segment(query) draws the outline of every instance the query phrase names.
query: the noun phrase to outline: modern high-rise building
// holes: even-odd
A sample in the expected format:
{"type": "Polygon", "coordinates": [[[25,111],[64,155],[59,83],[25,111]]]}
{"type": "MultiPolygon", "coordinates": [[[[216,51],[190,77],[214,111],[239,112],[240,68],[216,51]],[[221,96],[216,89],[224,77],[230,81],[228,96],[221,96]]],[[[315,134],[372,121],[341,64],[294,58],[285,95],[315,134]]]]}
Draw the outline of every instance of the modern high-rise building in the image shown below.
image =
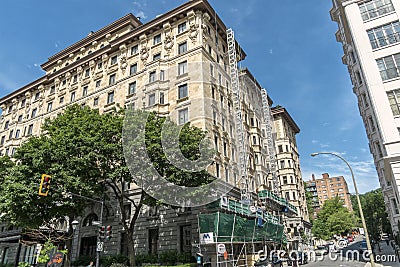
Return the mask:
{"type": "MultiPolygon", "coordinates": [[[[283,227],[282,220],[278,219],[283,208],[286,215],[294,214],[298,211],[300,222],[307,214],[298,158],[294,135],[299,129],[285,113],[277,109],[276,116],[288,120],[290,139],[284,142],[286,132],[282,137],[282,145],[290,147],[292,167],[285,175],[294,177],[288,201],[271,193],[279,194],[279,189],[270,174],[265,117],[263,113],[263,104],[272,105],[272,99],[262,99],[262,87],[247,69],[240,70],[238,74],[240,90],[241,121],[243,128],[243,144],[239,144],[237,136],[238,117],[235,111],[237,107],[231,81],[228,52],[227,27],[206,0],[192,0],[144,24],[131,14],[125,16],[97,31],[91,32],[84,38],[50,57],[41,66],[45,72],[43,76],[5,96],[0,99],[2,114],[0,121],[0,154],[13,156],[17,148],[30,137],[40,135],[42,125],[47,118],[54,118],[72,104],[76,104],[97,109],[103,114],[125,106],[156,112],[163,116],[168,116],[179,125],[189,123],[207,131],[214,144],[216,152],[213,164],[209,168],[209,172],[233,186],[246,190],[255,196],[258,188],[269,188],[269,192],[264,195],[266,206],[270,221],[274,223],[273,234],[269,237],[260,237],[257,245],[267,242],[282,245],[284,240],[281,232],[280,239],[273,237],[283,227]],[[245,146],[246,174],[244,178],[239,177],[239,145],[245,146]]],[[[199,243],[198,215],[202,209],[156,207],[144,206],[135,228],[136,252],[140,254],[155,254],[168,250],[175,250],[179,253],[195,253],[199,243]]],[[[71,251],[73,260],[83,256],[93,256],[96,251],[98,228],[93,222],[100,220],[100,205],[89,205],[84,215],[78,218],[71,251]]],[[[105,250],[109,254],[127,254],[127,235],[118,220],[121,212],[131,215],[133,209],[128,202],[123,212],[108,204],[103,224],[113,226],[114,240],[105,243],[105,250]]],[[[0,259],[4,265],[10,257],[15,259],[18,249],[15,245],[21,238],[19,229],[9,229],[5,224],[0,237],[11,243],[0,243],[0,259]]],[[[24,246],[20,255],[20,259],[26,256],[28,262],[34,261],[35,247],[24,246]]],[[[247,205],[245,210],[247,218],[260,212],[256,207],[247,205]]],[[[138,187],[123,186],[133,198],[138,187]]],[[[238,62],[247,56],[237,45],[238,62]]],[[[217,257],[215,253],[209,255],[213,260],[217,257]]],[[[68,226],[61,224],[60,231],[68,226]]]]}
{"type": "Polygon", "coordinates": [[[330,12],[332,20],[338,23],[338,30],[336,34],[337,41],[342,43],[344,52],[342,59],[343,63],[347,65],[353,86],[353,92],[357,95],[360,114],[364,123],[369,142],[370,151],[373,156],[376,169],[382,189],[387,210],[394,235],[399,234],[400,216],[399,208],[400,176],[400,25],[399,21],[400,15],[400,2],[396,0],[358,0],[354,1],[346,0],[333,0],[333,6],[330,12]]]}
{"type": "Polygon", "coordinates": [[[315,218],[316,214],[323,205],[325,201],[333,198],[338,197],[343,201],[343,206],[347,208],[351,213],[353,210],[347,183],[343,176],[330,177],[328,173],[323,173],[321,178],[316,179],[313,173],[312,175],[312,179],[306,182],[307,186],[307,190],[312,194],[313,206],[314,210],[308,212],[313,212],[313,215],[315,218]]]}

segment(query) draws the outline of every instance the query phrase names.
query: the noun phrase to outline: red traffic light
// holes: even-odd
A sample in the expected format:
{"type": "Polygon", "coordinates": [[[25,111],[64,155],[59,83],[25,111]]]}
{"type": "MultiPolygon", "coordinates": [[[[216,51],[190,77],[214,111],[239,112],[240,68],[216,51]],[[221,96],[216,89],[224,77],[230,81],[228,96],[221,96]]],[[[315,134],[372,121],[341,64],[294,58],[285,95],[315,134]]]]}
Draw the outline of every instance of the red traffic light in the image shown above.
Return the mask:
{"type": "Polygon", "coordinates": [[[106,239],[109,240],[111,239],[112,235],[112,227],[111,225],[107,225],[106,232],[106,239]]]}
{"type": "Polygon", "coordinates": [[[39,192],[38,194],[42,196],[47,196],[49,192],[50,183],[51,179],[51,176],[46,174],[42,174],[41,181],[39,188],[39,192]]]}

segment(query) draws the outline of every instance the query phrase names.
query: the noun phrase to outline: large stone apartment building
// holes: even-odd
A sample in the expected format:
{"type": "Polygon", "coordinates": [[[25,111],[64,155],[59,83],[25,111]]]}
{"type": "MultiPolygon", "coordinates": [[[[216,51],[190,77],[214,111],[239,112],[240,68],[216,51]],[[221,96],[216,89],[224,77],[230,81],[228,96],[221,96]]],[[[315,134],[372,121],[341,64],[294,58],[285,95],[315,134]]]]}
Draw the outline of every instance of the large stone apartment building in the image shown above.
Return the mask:
{"type": "Polygon", "coordinates": [[[399,164],[400,142],[400,107],[399,103],[400,89],[400,26],[399,22],[400,10],[400,2],[393,0],[358,0],[354,1],[344,0],[332,0],[333,6],[330,12],[332,20],[337,22],[338,30],[335,35],[338,42],[342,43],[344,54],[341,61],[347,65],[353,86],[353,91],[357,97],[360,114],[364,123],[366,132],[369,142],[370,151],[373,156],[378,177],[383,193],[386,207],[394,235],[399,234],[400,218],[399,205],[400,179],[399,164]]]}
{"type": "MultiPolygon", "coordinates": [[[[267,162],[268,153],[265,144],[264,120],[262,111],[261,86],[247,69],[240,70],[239,76],[242,93],[242,109],[246,148],[248,156],[247,171],[248,175],[243,186],[238,177],[238,149],[236,141],[233,95],[230,82],[228,58],[227,28],[206,0],[192,0],[144,24],[131,14],[125,16],[97,31],[89,33],[86,37],[49,58],[41,66],[45,75],[0,99],[2,114],[0,121],[0,154],[12,156],[17,148],[29,137],[41,134],[41,126],[45,119],[55,117],[72,104],[84,105],[97,109],[102,113],[125,106],[152,111],[164,116],[169,116],[178,124],[189,123],[208,131],[217,151],[214,161],[209,170],[217,177],[237,187],[245,186],[248,191],[255,192],[262,185],[274,190],[267,162]]],[[[144,207],[137,225],[136,252],[145,254],[174,249],[180,252],[195,253],[193,244],[198,238],[197,214],[202,210],[186,208],[175,209],[144,207]]],[[[85,255],[95,255],[98,229],[92,222],[98,220],[100,211],[98,205],[89,205],[83,217],[76,218],[79,222],[74,233],[72,255],[73,260],[85,255]]],[[[110,206],[110,212],[106,214],[103,224],[114,225],[114,238],[105,244],[105,254],[126,253],[126,235],[118,221],[121,212],[130,212],[133,207],[127,206],[124,211],[115,210],[110,206]]],[[[295,180],[289,199],[299,210],[299,218],[305,220],[307,214],[295,140],[291,138],[286,144],[293,152],[293,176],[295,180]]],[[[15,258],[16,248],[10,241],[18,242],[19,232],[5,227],[0,234],[0,258],[4,264],[15,258]]],[[[34,261],[35,248],[24,246],[21,256],[34,261]]],[[[244,59],[246,55],[240,48],[238,60],[244,59]]],[[[134,187],[128,188],[134,196],[134,187]]],[[[278,109],[275,116],[281,116],[278,109]]]]}

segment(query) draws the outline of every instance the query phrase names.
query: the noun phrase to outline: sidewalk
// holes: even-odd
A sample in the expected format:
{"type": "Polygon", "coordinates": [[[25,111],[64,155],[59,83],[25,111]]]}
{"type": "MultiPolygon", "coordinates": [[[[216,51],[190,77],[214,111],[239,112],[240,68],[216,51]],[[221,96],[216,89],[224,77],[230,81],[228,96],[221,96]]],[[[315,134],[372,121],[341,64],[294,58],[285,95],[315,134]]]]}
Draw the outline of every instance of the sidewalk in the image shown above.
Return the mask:
{"type": "MultiPolygon", "coordinates": [[[[396,257],[393,248],[389,245],[386,244],[386,242],[380,242],[380,246],[382,250],[382,251],[379,252],[377,246],[374,252],[375,259],[381,259],[381,262],[377,262],[375,263],[375,267],[381,267],[385,266],[396,267],[400,267],[399,259],[396,257]],[[394,256],[396,261],[394,261],[394,256]]],[[[372,264],[368,263],[363,267],[370,267],[371,265],[372,264]]]]}

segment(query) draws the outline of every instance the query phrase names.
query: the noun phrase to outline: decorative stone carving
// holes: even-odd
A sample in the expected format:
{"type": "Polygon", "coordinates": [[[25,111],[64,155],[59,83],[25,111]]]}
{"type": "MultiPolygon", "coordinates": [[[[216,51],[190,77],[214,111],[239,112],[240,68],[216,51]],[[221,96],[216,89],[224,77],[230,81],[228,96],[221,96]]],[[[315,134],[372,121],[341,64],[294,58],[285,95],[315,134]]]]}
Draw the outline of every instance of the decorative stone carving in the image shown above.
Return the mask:
{"type": "Polygon", "coordinates": [[[148,50],[150,50],[146,47],[142,47],[140,51],[141,56],[140,56],[143,61],[147,60],[148,56],[149,58],[149,54],[148,50]]]}
{"type": "Polygon", "coordinates": [[[189,38],[191,39],[193,43],[195,43],[197,38],[198,32],[198,25],[196,24],[191,24],[189,30],[189,38]]]}
{"type": "Polygon", "coordinates": [[[144,34],[139,37],[141,49],[140,50],[140,57],[144,62],[149,56],[149,48],[147,48],[147,36],[144,34]]]}
{"type": "Polygon", "coordinates": [[[120,60],[120,66],[121,70],[126,71],[124,70],[128,67],[127,66],[126,54],[125,53],[121,55],[120,60]]]}
{"type": "Polygon", "coordinates": [[[103,70],[105,70],[107,68],[108,64],[108,60],[109,56],[107,54],[103,54],[102,57],[103,66],[103,70]]]}
{"type": "Polygon", "coordinates": [[[168,53],[170,53],[172,48],[174,44],[173,39],[170,35],[166,35],[165,38],[164,45],[165,51],[166,49],[168,53]]]}

